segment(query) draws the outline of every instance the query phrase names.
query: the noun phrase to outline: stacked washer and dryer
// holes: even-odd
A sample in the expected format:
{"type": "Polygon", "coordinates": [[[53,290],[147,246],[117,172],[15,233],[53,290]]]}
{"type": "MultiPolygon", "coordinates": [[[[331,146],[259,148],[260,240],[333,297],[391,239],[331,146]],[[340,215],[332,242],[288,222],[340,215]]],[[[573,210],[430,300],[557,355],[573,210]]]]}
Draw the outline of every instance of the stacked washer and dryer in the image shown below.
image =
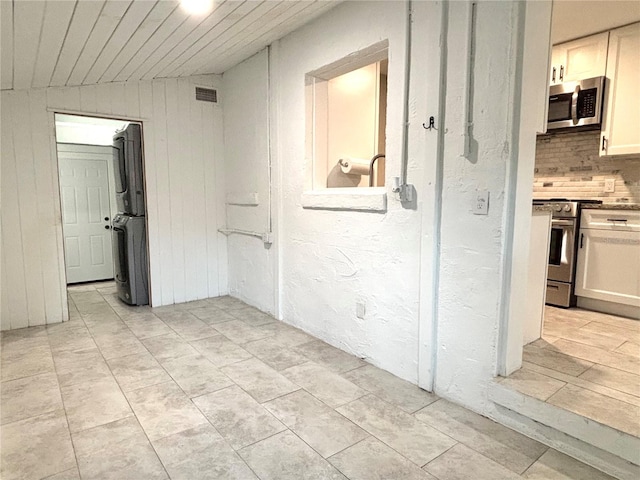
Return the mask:
{"type": "Polygon", "coordinates": [[[142,147],[141,124],[130,123],[122,130],[116,132],[113,138],[113,154],[117,207],[118,211],[113,220],[112,225],[114,264],[114,278],[116,283],[118,297],[124,302],[130,305],[147,305],[149,301],[149,292],[145,203],[142,147]]]}

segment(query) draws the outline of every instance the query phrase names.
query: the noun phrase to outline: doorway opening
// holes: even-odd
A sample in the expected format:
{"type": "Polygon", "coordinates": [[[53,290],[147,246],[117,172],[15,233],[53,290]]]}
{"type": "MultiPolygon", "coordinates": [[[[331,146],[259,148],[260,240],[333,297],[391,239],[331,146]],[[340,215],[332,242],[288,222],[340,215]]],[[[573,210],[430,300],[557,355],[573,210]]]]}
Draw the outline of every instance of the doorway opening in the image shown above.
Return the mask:
{"type": "Polygon", "coordinates": [[[56,146],[63,232],[64,261],[67,285],[78,285],[96,282],[114,282],[116,295],[124,302],[133,305],[145,305],[149,303],[149,285],[143,164],[142,123],[124,120],[55,113],[56,146]]]}

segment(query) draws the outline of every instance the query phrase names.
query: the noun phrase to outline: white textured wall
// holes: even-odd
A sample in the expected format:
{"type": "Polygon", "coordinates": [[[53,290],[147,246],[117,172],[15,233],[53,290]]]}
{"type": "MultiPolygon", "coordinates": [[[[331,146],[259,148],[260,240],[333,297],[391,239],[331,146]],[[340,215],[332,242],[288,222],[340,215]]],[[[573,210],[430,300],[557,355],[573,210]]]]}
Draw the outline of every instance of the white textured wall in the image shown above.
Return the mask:
{"type": "MultiPolygon", "coordinates": [[[[506,225],[509,221],[505,193],[518,148],[512,146],[515,68],[517,9],[508,2],[479,2],[476,31],[477,54],[474,73],[472,154],[469,160],[459,156],[463,120],[464,58],[455,47],[466,39],[463,1],[449,4],[448,38],[451,43],[447,58],[444,157],[440,159],[429,153],[434,137],[422,130],[421,123],[438,112],[437,98],[428,96],[439,86],[437,44],[429,44],[428,29],[438,24],[432,2],[414,2],[414,46],[409,107],[409,180],[418,192],[418,210],[404,209],[387,187],[389,200],[386,214],[302,209],[300,198],[308,181],[305,160],[305,115],[304,74],[377,42],[389,39],[389,53],[386,186],[400,173],[405,43],[405,5],[397,2],[346,2],[321,18],[278,41],[273,47],[271,107],[275,118],[271,139],[275,144],[277,243],[280,259],[271,258],[258,239],[230,248],[229,263],[232,272],[250,257],[252,268],[233,288],[233,293],[255,304],[267,291],[279,298],[282,319],[412,382],[418,382],[418,363],[430,367],[429,359],[419,359],[419,339],[435,343],[437,362],[435,373],[435,392],[482,411],[486,406],[486,386],[497,370],[497,350],[505,277],[506,225]],[[438,240],[437,212],[442,214],[438,291],[422,292],[434,284],[429,274],[438,240]],[[492,192],[489,216],[473,216],[471,209],[477,188],[492,192]],[[355,318],[355,302],[366,303],[365,319],[355,318]],[[432,312],[437,311],[435,338],[420,329],[431,330],[432,312]],[[435,185],[441,180],[443,189],[441,200],[435,185]],[[442,177],[438,179],[438,160],[442,177]]],[[[230,123],[226,123],[225,158],[250,143],[251,151],[242,153],[246,162],[257,167],[267,153],[251,136],[267,119],[266,109],[256,118],[245,115],[244,133],[229,134],[230,123]]],[[[227,101],[252,89],[264,89],[265,63],[254,58],[224,74],[227,101]]],[[[225,120],[236,109],[248,107],[243,103],[225,103],[225,120]]]]}
{"type": "MultiPolygon", "coordinates": [[[[438,296],[437,358],[436,391],[442,395],[481,411],[486,408],[486,387],[496,373],[501,309],[505,284],[505,251],[510,220],[505,195],[512,155],[517,155],[517,145],[513,144],[514,115],[513,90],[516,48],[514,41],[517,5],[512,2],[478,2],[476,17],[475,55],[471,101],[473,132],[469,158],[460,157],[456,135],[460,125],[455,121],[463,105],[455,95],[447,95],[443,177],[440,276],[438,296]],[[473,215],[470,211],[478,190],[490,190],[489,215],[473,215]]],[[[450,49],[447,64],[447,93],[453,93],[466,82],[460,74],[465,58],[450,49]]],[[[457,19],[462,17],[466,5],[462,2],[451,2],[450,9],[449,47],[461,34],[457,19]]]]}
{"type": "MultiPolygon", "coordinates": [[[[389,82],[387,144],[387,177],[400,175],[405,11],[404,4],[389,2],[350,2],[338,7],[316,21],[279,41],[273,46],[271,71],[274,159],[276,170],[274,192],[280,208],[275,209],[280,227],[272,250],[265,250],[260,239],[229,238],[230,291],[257,306],[265,305],[265,298],[281,298],[280,312],[284,320],[296,325],[338,347],[362,357],[404,378],[417,381],[417,330],[421,212],[403,209],[397,201],[391,199],[386,214],[345,211],[322,211],[301,209],[301,195],[308,182],[305,158],[305,74],[363,48],[389,38],[389,82]],[[366,303],[366,319],[356,319],[356,300],[366,303]],[[280,262],[274,254],[274,249],[280,252],[280,262]]],[[[251,91],[266,93],[266,65],[263,53],[224,74],[225,106],[225,160],[229,168],[251,173],[232,188],[245,184],[251,190],[257,177],[259,189],[267,187],[267,175],[261,175],[268,148],[253,136],[262,131],[268,120],[266,107],[257,112],[251,91]],[[242,123],[241,132],[231,120],[235,110],[242,123]],[[240,165],[229,164],[240,151],[243,157],[240,165]]],[[[245,229],[257,226],[248,207],[227,208],[229,220],[237,222],[234,226],[245,229]]],[[[412,183],[421,184],[423,171],[413,169],[410,175],[412,183]]],[[[267,218],[262,210],[263,225],[267,218]]]]}
{"type": "MultiPolygon", "coordinates": [[[[269,111],[267,65],[267,53],[265,49],[223,75],[225,97],[224,104],[226,189],[229,196],[243,199],[249,194],[258,194],[258,206],[227,205],[227,228],[264,233],[269,230],[269,134],[269,111]]],[[[231,234],[228,238],[229,264],[229,293],[269,313],[276,314],[275,286],[277,254],[277,243],[267,249],[260,238],[231,234]]]]}
{"type": "Polygon", "coordinates": [[[143,120],[152,300],[155,306],[226,294],[227,280],[226,239],[216,231],[224,222],[224,174],[222,166],[222,112],[220,106],[194,101],[194,85],[215,86],[219,81],[216,76],[135,83],[116,83],[94,86],[7,91],[2,91],[2,143],[1,147],[2,191],[2,329],[58,322],[67,317],[66,295],[53,116],[54,110],[143,120]]]}

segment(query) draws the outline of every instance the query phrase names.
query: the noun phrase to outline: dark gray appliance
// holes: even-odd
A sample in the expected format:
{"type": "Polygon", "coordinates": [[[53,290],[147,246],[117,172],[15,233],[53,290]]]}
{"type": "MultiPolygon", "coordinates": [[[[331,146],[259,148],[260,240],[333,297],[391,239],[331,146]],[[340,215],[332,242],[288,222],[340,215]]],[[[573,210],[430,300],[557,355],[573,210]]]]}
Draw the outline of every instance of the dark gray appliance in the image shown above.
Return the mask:
{"type": "Polygon", "coordinates": [[[119,212],[135,216],[145,216],[144,184],[142,151],[141,128],[140,124],[130,123],[124,129],[117,131],[113,138],[113,155],[115,178],[117,207],[119,212]]]}
{"type": "Polygon", "coordinates": [[[603,203],[598,200],[582,200],[553,199],[549,200],[534,200],[534,205],[550,205],[552,209],[552,216],[546,297],[546,304],[568,308],[576,305],[576,298],[574,293],[575,281],[575,272],[577,253],[577,245],[579,226],[581,205],[585,203],[603,203]]]}
{"type": "Polygon", "coordinates": [[[112,227],[115,279],[118,297],[124,302],[131,305],[147,305],[149,301],[149,292],[144,184],[142,148],[141,125],[132,123],[116,133],[113,138],[113,155],[118,213],[113,220],[112,227]]]}
{"type": "Polygon", "coordinates": [[[597,128],[601,125],[604,96],[605,77],[596,77],[574,82],[567,82],[550,86],[548,101],[548,130],[579,127],[592,128],[597,128]]]}
{"type": "Polygon", "coordinates": [[[149,290],[147,266],[146,226],[145,217],[137,217],[120,213],[115,216],[112,224],[114,261],[114,276],[117,287],[118,295],[121,300],[131,305],[145,305],[149,303],[149,290]]]}

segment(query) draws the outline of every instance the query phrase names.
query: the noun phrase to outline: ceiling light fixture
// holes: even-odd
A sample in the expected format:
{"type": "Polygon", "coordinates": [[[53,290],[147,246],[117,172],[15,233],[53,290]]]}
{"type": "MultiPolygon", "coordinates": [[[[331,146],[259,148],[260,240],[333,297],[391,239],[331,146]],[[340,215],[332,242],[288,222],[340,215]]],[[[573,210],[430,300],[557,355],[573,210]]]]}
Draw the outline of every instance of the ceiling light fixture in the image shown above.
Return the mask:
{"type": "Polygon", "coordinates": [[[205,15],[210,13],[213,9],[214,0],[180,0],[181,6],[188,14],[193,15],[205,15]]]}

